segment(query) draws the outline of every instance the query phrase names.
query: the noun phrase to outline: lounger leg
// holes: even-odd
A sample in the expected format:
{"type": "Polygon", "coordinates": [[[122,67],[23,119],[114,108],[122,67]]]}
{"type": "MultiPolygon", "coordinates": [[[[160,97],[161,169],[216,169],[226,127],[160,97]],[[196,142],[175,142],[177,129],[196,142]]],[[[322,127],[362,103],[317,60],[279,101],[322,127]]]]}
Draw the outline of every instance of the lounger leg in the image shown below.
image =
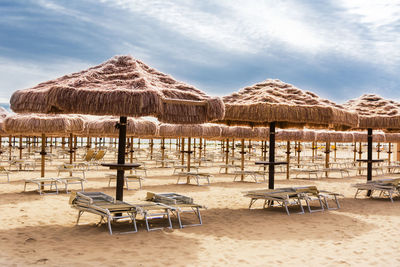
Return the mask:
{"type": "Polygon", "coordinates": [[[357,196],[360,190],[358,188],[357,190],[354,197],[356,199],[357,196]]]}
{"type": "Polygon", "coordinates": [[[84,211],[78,211],[78,215],[76,223],[76,225],[78,225],[80,218],[84,211]]]}
{"type": "Polygon", "coordinates": [[[111,222],[112,218],[110,217],[108,217],[107,222],[110,235],[114,234],[112,232],[111,222]]]}
{"type": "Polygon", "coordinates": [[[142,185],[141,178],[139,178],[139,189],[142,189],[142,185]]]}
{"type": "Polygon", "coordinates": [[[251,207],[257,199],[252,198],[250,201],[249,208],[250,210],[251,208],[251,207]]]}
{"type": "Polygon", "coordinates": [[[177,209],[176,213],[178,220],[179,225],[182,230],[183,226],[181,220],[180,214],[178,210],[177,209]]]}
{"type": "Polygon", "coordinates": [[[287,205],[286,201],[284,201],[283,204],[286,210],[288,216],[290,216],[290,213],[288,208],[287,205]]]}
{"type": "Polygon", "coordinates": [[[84,188],[83,181],[79,182],[81,183],[81,190],[84,191],[84,188]]]}
{"type": "MultiPolygon", "coordinates": [[[[169,227],[167,228],[172,229],[172,224],[169,211],[167,209],[166,213],[167,212],[168,221],[169,223],[169,227]]],[[[180,218],[179,214],[178,217],[180,218]]]]}

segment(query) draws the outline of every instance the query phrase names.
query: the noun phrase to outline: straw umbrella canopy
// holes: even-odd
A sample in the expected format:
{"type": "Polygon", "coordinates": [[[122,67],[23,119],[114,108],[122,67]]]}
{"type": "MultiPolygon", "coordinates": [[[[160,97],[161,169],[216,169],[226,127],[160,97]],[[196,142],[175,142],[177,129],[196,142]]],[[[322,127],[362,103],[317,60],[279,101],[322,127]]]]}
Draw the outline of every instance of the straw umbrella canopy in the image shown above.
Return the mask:
{"type": "Polygon", "coordinates": [[[380,96],[372,94],[365,94],[358,98],[347,101],[343,106],[355,112],[359,115],[359,124],[357,129],[367,129],[368,136],[367,139],[368,143],[367,158],[367,181],[372,180],[372,163],[377,160],[372,159],[373,130],[400,131],[400,103],[392,100],[385,99],[380,96]]]}
{"type": "Polygon", "coordinates": [[[265,81],[243,89],[236,93],[223,97],[225,105],[225,114],[224,118],[221,122],[231,125],[270,126],[269,177],[269,188],[274,189],[275,142],[275,127],[286,128],[302,128],[306,126],[310,128],[322,128],[345,129],[357,126],[358,120],[357,114],[350,112],[343,107],[329,100],[323,99],[308,91],[304,91],[282,81],[269,79],[265,81]]]}
{"type": "Polygon", "coordinates": [[[10,101],[12,110],[21,113],[37,112],[42,113],[69,113],[120,116],[119,130],[118,164],[108,165],[117,170],[117,180],[116,197],[119,201],[123,199],[124,170],[134,166],[125,164],[126,125],[128,116],[132,117],[151,116],[157,117],[159,121],[170,123],[195,124],[224,118],[224,105],[220,98],[213,98],[192,86],[179,81],[148,66],[141,61],[129,56],[116,56],[99,65],[86,70],[61,77],[57,79],[42,83],[34,87],[17,91],[13,94],[10,101]]]}
{"type": "MultiPolygon", "coordinates": [[[[80,116],[84,119],[85,125],[85,135],[90,136],[102,136],[113,137],[118,136],[119,130],[115,127],[118,122],[119,118],[110,116],[80,116]]],[[[139,118],[127,118],[126,131],[126,136],[145,137],[154,137],[157,132],[157,125],[155,122],[139,118]]]]}
{"type": "Polygon", "coordinates": [[[5,117],[4,126],[6,132],[10,134],[28,136],[42,136],[42,149],[40,153],[42,158],[41,171],[41,177],[44,177],[45,168],[44,163],[46,153],[45,149],[46,141],[46,136],[64,136],[71,135],[75,133],[82,133],[84,129],[84,124],[82,119],[76,116],[58,115],[29,114],[28,114],[16,114],[5,117]]]}

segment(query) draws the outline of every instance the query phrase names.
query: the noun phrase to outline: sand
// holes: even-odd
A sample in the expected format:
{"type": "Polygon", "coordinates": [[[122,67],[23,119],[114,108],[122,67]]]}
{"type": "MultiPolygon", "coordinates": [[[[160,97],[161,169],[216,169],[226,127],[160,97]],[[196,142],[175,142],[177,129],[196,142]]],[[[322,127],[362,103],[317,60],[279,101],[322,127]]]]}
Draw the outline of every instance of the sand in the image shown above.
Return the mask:
{"type": "MultiPolygon", "coordinates": [[[[147,232],[142,223],[138,223],[139,229],[138,233],[110,236],[105,225],[96,228],[98,217],[85,213],[81,220],[81,225],[75,226],[77,211],[68,205],[69,194],[47,195],[41,196],[30,186],[27,192],[23,192],[23,179],[39,177],[39,171],[12,172],[10,184],[0,184],[0,266],[31,266],[36,265],[59,266],[223,266],[290,266],[297,265],[320,266],[400,266],[400,202],[398,197],[393,204],[387,199],[353,199],[355,191],[351,184],[365,181],[366,177],[326,178],[316,180],[294,179],[287,181],[284,174],[277,175],[275,187],[306,185],[316,185],[318,188],[343,193],[345,197],[339,201],[343,208],[336,210],[287,216],[282,208],[262,209],[262,203],[256,203],[253,209],[248,209],[249,199],[244,197],[242,192],[247,190],[267,188],[267,183],[233,182],[233,175],[218,174],[219,167],[209,167],[202,170],[214,173],[211,186],[175,185],[176,177],[172,176],[172,168],[151,168],[142,190],[124,190],[124,200],[134,203],[144,199],[147,191],[158,192],[176,192],[193,197],[195,202],[207,206],[207,210],[202,210],[203,226],[178,229],[176,220],[173,221],[175,229],[147,232]]],[[[102,177],[110,170],[101,169],[87,172],[88,181],[85,185],[87,191],[102,191],[111,195],[115,194],[115,189],[107,187],[108,180],[102,177]]],[[[45,176],[56,176],[54,162],[45,176]]],[[[246,163],[251,167],[255,163],[246,163]]]]}

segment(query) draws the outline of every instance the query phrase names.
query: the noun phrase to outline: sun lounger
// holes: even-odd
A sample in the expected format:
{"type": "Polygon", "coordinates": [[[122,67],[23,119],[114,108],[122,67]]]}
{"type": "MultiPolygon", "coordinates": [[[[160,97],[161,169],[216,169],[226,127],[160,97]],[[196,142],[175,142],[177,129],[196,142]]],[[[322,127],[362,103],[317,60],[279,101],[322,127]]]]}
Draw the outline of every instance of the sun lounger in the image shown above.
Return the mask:
{"type": "Polygon", "coordinates": [[[167,228],[172,229],[172,224],[170,216],[170,212],[173,208],[168,205],[166,205],[162,203],[157,203],[153,202],[155,203],[134,204],[137,210],[137,214],[143,215],[142,216],[145,222],[147,231],[161,230],[165,227],[152,227],[150,226],[150,222],[151,220],[160,219],[167,219],[168,224],[167,228]]]}
{"type": "Polygon", "coordinates": [[[200,181],[202,179],[206,181],[208,183],[205,185],[210,185],[210,179],[212,176],[211,174],[207,173],[189,172],[182,172],[177,174],[178,178],[177,179],[177,184],[188,184],[186,183],[181,183],[179,182],[181,178],[188,178],[190,184],[190,179],[192,179],[193,178],[198,186],[201,186],[200,181]]]}
{"type": "MultiPolygon", "coordinates": [[[[177,171],[183,172],[187,170],[187,165],[175,165],[174,167],[173,165],[174,172],[173,170],[173,175],[177,173],[177,171]]],[[[198,172],[199,168],[198,166],[191,166],[191,171],[194,170],[192,171],[198,172]]]]}
{"type": "Polygon", "coordinates": [[[379,197],[386,196],[390,199],[393,204],[393,195],[396,194],[400,194],[400,189],[399,185],[400,179],[379,179],[381,180],[370,181],[366,183],[358,183],[353,185],[351,185],[357,189],[357,190],[355,194],[355,198],[357,198],[357,196],[361,191],[365,191],[370,192],[370,196],[372,197],[374,192],[379,192],[379,197]]]}
{"type": "Polygon", "coordinates": [[[118,201],[113,198],[112,197],[100,192],[77,192],[76,194],[72,192],[70,199],[70,203],[72,207],[78,210],[78,216],[76,224],[78,225],[81,215],[85,212],[87,212],[98,215],[101,217],[99,225],[103,222],[107,223],[108,229],[110,234],[113,234],[112,226],[112,222],[130,220],[133,227],[133,230],[128,231],[119,233],[133,233],[137,232],[136,218],[137,208],[133,205],[122,201],[118,201]]]}
{"type": "Polygon", "coordinates": [[[299,214],[304,214],[304,211],[299,194],[292,190],[282,189],[278,189],[272,190],[266,189],[268,190],[260,190],[248,191],[244,196],[251,198],[249,206],[250,210],[252,206],[257,200],[264,200],[263,208],[267,207],[273,207],[280,206],[285,208],[287,214],[290,215],[288,206],[296,206],[300,207],[301,211],[299,214]]]}
{"type": "Polygon", "coordinates": [[[24,191],[25,193],[27,184],[33,184],[37,185],[38,189],[36,190],[38,191],[40,195],[47,194],[58,194],[58,189],[57,184],[59,181],[55,178],[48,178],[42,177],[44,178],[25,179],[24,184],[24,191]],[[45,186],[50,186],[49,190],[52,191],[54,186],[56,191],[51,193],[45,193],[44,190],[45,186]]]}
{"type": "Polygon", "coordinates": [[[239,165],[231,164],[224,164],[226,165],[221,165],[219,166],[220,170],[219,168],[219,173],[222,173],[223,170],[229,171],[229,169],[238,170],[240,170],[240,166],[239,165]]]}
{"type": "Polygon", "coordinates": [[[204,206],[194,203],[192,198],[175,193],[165,193],[159,194],[148,192],[147,195],[146,200],[151,201],[158,203],[162,203],[171,207],[172,207],[171,212],[177,217],[180,228],[192,226],[197,226],[202,225],[202,220],[200,212],[200,209],[205,208],[204,206]],[[184,213],[192,213],[197,217],[198,223],[187,224],[183,224],[181,216],[184,213]]]}
{"type": "Polygon", "coordinates": [[[239,170],[241,171],[235,171],[234,173],[235,175],[233,181],[237,181],[235,180],[243,175],[245,177],[249,177],[255,181],[257,183],[261,183],[259,182],[258,182],[257,178],[260,178],[264,181],[262,182],[266,182],[266,174],[269,172],[257,171],[245,171],[239,170]]]}
{"type": "Polygon", "coordinates": [[[68,191],[68,186],[74,184],[79,184],[81,186],[81,190],[84,191],[84,184],[83,184],[86,180],[86,179],[79,177],[62,177],[60,178],[56,178],[60,183],[64,184],[66,193],[70,193],[68,191]]]}
{"type": "Polygon", "coordinates": [[[59,176],[61,172],[67,172],[73,175],[76,173],[80,173],[82,174],[82,178],[85,179],[85,173],[87,169],[87,166],[83,163],[80,163],[76,164],[63,164],[59,166],[58,165],[57,172],[58,170],[57,175],[59,176]]]}
{"type": "MultiPolygon", "coordinates": [[[[124,176],[124,180],[125,184],[127,190],[131,190],[133,189],[129,189],[129,183],[134,182],[138,182],[139,184],[139,189],[143,188],[142,187],[142,181],[146,180],[141,176],[137,175],[131,175],[127,174],[124,176]]],[[[110,187],[112,181],[116,181],[117,176],[115,175],[117,174],[106,174],[106,177],[109,178],[108,186],[110,187]]]]}
{"type": "Polygon", "coordinates": [[[301,210],[300,214],[304,213],[302,202],[306,202],[305,203],[310,213],[322,211],[326,208],[329,210],[341,208],[337,198],[343,195],[327,191],[322,191],[318,190],[316,186],[306,186],[304,187],[298,187],[260,190],[249,191],[245,193],[245,196],[251,198],[249,209],[259,199],[264,200],[264,204],[263,208],[268,207],[274,206],[279,206],[284,207],[288,215],[290,215],[288,206],[299,206],[301,210]],[[320,207],[312,209],[311,204],[312,201],[317,201],[320,207]],[[328,201],[333,200],[336,204],[336,208],[330,207],[328,201]],[[277,205],[275,203],[275,202],[279,204],[277,205]]]}

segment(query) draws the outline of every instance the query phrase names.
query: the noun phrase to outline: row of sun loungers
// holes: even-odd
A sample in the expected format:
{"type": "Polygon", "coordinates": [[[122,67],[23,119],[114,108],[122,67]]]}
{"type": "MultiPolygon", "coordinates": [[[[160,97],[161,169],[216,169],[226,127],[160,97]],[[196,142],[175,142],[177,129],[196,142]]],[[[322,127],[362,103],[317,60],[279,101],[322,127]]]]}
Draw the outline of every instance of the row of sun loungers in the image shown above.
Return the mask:
{"type": "Polygon", "coordinates": [[[100,216],[100,220],[99,224],[106,223],[110,234],[113,235],[112,222],[129,221],[131,230],[119,233],[132,233],[137,232],[137,222],[138,218],[144,220],[147,231],[152,231],[162,229],[164,227],[152,227],[151,222],[156,219],[163,219],[167,224],[167,228],[172,228],[171,215],[177,218],[180,228],[202,225],[200,210],[206,207],[193,203],[193,199],[185,196],[174,193],[158,194],[147,192],[146,203],[132,204],[116,200],[112,197],[101,192],[78,192],[70,195],[70,205],[78,211],[77,225],[81,217],[84,212],[95,214],[100,216]],[[199,223],[183,224],[181,215],[184,213],[193,213],[197,219],[199,223]]]}
{"type": "Polygon", "coordinates": [[[37,191],[38,191],[40,195],[49,194],[58,194],[59,190],[58,186],[59,184],[64,185],[64,189],[66,193],[69,193],[68,188],[68,186],[74,184],[79,184],[81,187],[82,192],[84,189],[84,184],[82,184],[86,181],[84,178],[78,177],[64,177],[60,178],[42,177],[43,178],[25,179],[24,184],[24,193],[26,190],[26,188],[28,184],[32,184],[36,186],[37,186],[37,191]],[[45,190],[46,187],[49,187],[49,189],[45,190]]]}
{"type": "Polygon", "coordinates": [[[325,191],[320,191],[314,186],[308,186],[304,187],[294,187],[274,189],[258,190],[249,191],[245,193],[245,197],[249,197],[251,199],[250,201],[249,210],[257,200],[263,200],[264,202],[263,208],[280,206],[285,208],[287,214],[290,215],[289,206],[296,206],[300,208],[299,214],[304,214],[303,202],[305,203],[308,210],[311,213],[326,210],[339,209],[340,205],[338,199],[342,195],[337,193],[325,191]],[[318,208],[314,209],[310,205],[312,201],[317,201],[318,205],[318,208]],[[336,205],[336,207],[330,206],[328,201],[333,201],[336,205]]]}

